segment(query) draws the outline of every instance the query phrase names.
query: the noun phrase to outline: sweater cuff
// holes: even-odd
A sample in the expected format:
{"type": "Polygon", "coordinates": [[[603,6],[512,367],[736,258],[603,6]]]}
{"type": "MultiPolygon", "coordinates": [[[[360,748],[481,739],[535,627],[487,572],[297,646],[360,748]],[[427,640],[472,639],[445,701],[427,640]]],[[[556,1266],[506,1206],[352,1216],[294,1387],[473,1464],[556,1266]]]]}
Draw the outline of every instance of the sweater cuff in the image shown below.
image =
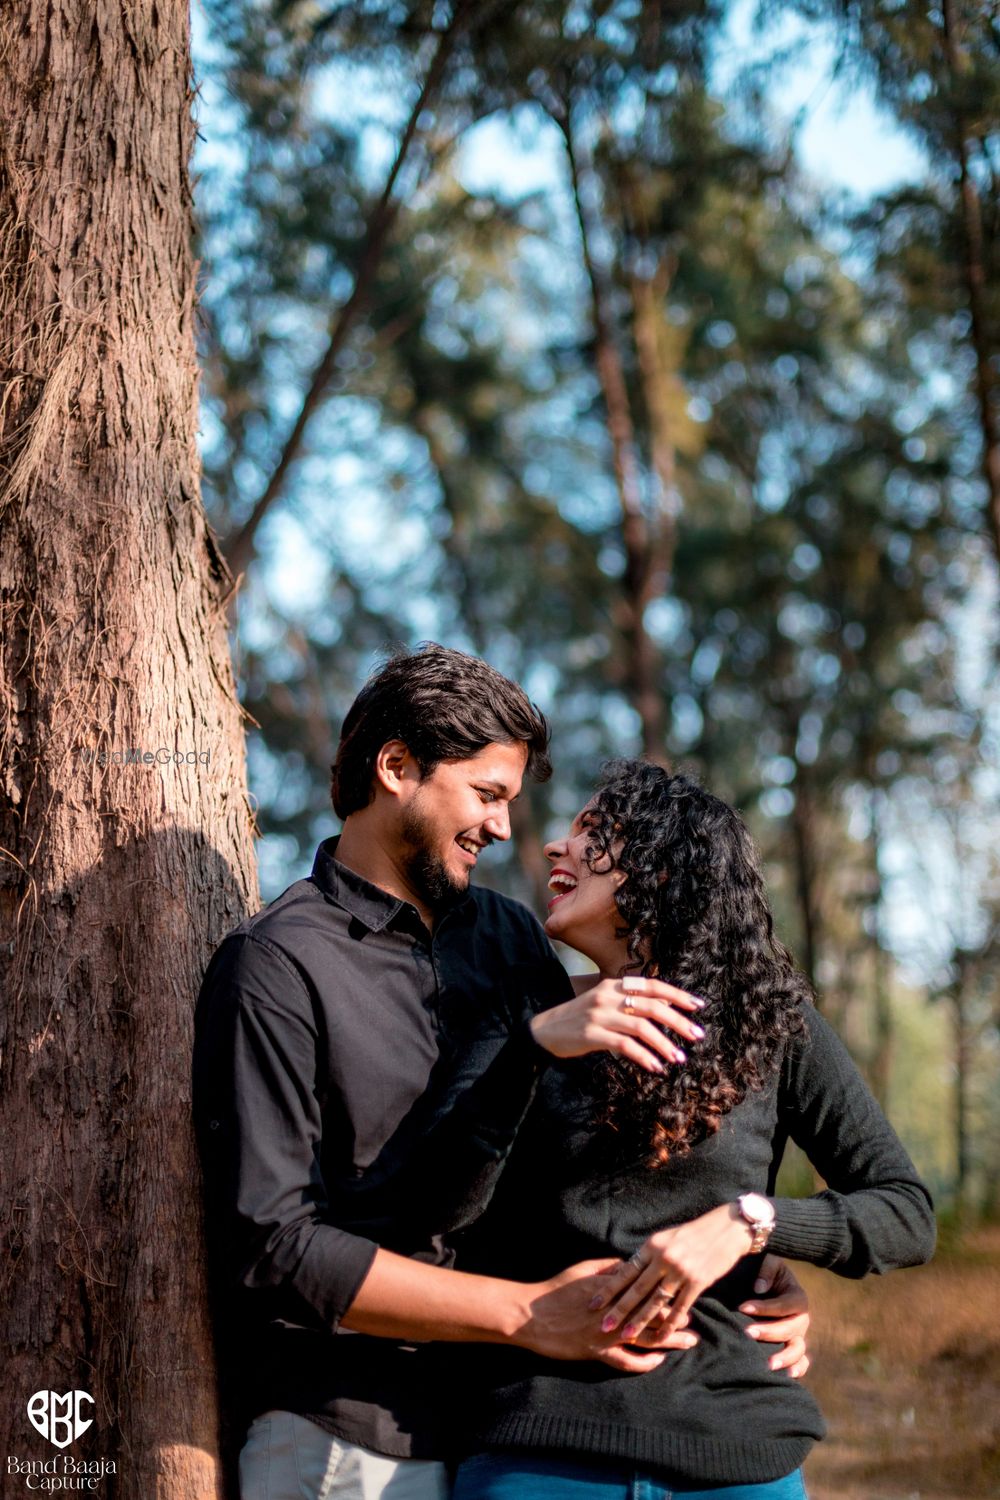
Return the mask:
{"type": "Polygon", "coordinates": [[[836,1262],[843,1250],[845,1225],[843,1209],[834,1196],[823,1193],[805,1199],[773,1198],[776,1215],[775,1226],[769,1238],[767,1248],[769,1252],[823,1266],[829,1266],[836,1262]]]}

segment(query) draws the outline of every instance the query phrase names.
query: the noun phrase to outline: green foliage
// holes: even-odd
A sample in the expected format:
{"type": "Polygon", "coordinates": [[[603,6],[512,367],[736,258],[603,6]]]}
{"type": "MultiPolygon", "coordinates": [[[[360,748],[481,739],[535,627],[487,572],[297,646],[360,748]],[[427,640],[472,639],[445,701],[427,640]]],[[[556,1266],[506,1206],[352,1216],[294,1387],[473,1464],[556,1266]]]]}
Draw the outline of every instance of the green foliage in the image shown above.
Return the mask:
{"type": "MultiPolygon", "coordinates": [[[[989,657],[985,604],[959,619],[964,594],[986,600],[980,447],[948,131],[959,99],[982,188],[992,181],[1000,69],[990,37],[966,23],[969,72],[947,86],[915,7],[828,3],[859,61],[929,146],[927,179],[846,212],[806,179],[787,141],[770,134],[758,84],[747,83],[742,110],[714,96],[712,58],[726,9],[711,3],[308,3],[212,1],[199,195],[204,266],[204,490],[214,526],[230,545],[270,483],[341,310],[361,285],[364,298],[261,529],[239,599],[236,648],[243,700],[259,727],[250,737],[251,779],[259,797],[264,888],[271,895],[305,867],[315,841],[329,831],[328,769],[341,716],[382,647],[432,636],[482,653],[523,682],[554,718],[555,783],[531,791],[518,841],[495,861],[492,878],[530,901],[539,894],[531,841],[576,810],[604,756],[637,750],[643,726],[632,673],[628,549],[594,306],[600,297],[605,343],[620,366],[652,594],[642,617],[668,727],[663,753],[687,762],[747,813],[767,857],[779,922],[936,1183],[956,1184],[954,1130],[940,1123],[953,1082],[939,1051],[956,1058],[956,954],[973,990],[978,1052],[971,1058],[972,1199],[995,1207],[1000,1164],[986,1149],[1000,1003],[985,955],[996,929],[997,891],[984,872],[967,894],[978,919],[958,929],[945,912],[918,958],[898,934],[898,914],[919,899],[919,839],[935,842],[955,807],[971,802],[991,818],[997,783],[997,708],[985,672],[968,670],[970,632],[989,657]],[[372,226],[388,201],[387,233],[372,257],[372,226]],[[485,140],[515,155],[484,169],[485,140]],[[927,810],[925,827],[912,829],[914,798],[927,810]]],[[[996,256],[996,195],[982,192],[985,254],[996,256]]],[[[940,867],[949,891],[964,860],[952,852],[940,867]]],[[[994,339],[997,277],[986,299],[994,339]]]]}

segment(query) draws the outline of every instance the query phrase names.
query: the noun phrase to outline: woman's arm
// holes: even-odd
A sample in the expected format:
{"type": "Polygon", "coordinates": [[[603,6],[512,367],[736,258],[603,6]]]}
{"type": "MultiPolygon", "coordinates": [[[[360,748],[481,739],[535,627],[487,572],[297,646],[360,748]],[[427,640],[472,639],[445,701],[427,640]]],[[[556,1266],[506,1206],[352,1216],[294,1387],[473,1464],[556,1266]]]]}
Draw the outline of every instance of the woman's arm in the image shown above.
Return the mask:
{"type": "Polygon", "coordinates": [[[773,1198],[777,1218],[768,1246],[775,1253],[812,1262],[852,1279],[926,1262],[934,1253],[936,1234],[931,1197],[900,1140],[868,1088],[843,1043],[819,1013],[811,1009],[805,1015],[805,1035],[792,1040],[782,1078],[780,1113],[787,1134],[800,1145],[828,1186],[824,1191],[805,1199],[773,1198]]]}
{"type": "MultiPolygon", "coordinates": [[[[804,1016],[804,1033],[793,1039],[783,1068],[779,1096],[779,1117],[785,1134],[798,1142],[829,1186],[823,1191],[806,1199],[772,1198],[776,1218],[767,1244],[772,1253],[811,1262],[850,1278],[926,1262],[934,1252],[935,1226],[930,1196],[907,1153],[865,1083],[846,1048],[823,1018],[811,1008],[804,1016]]],[[[735,1203],[726,1203],[685,1224],[658,1231],[619,1270],[607,1277],[607,1291],[595,1301],[595,1308],[609,1307],[602,1326],[606,1332],[620,1327],[625,1340],[657,1317],[667,1329],[687,1314],[697,1297],[749,1253],[753,1235],[735,1203]]],[[[771,1171],[771,1191],[780,1161],[780,1151],[771,1171]]]]}
{"type": "Polygon", "coordinates": [[[667,1030],[692,1043],[702,1034],[690,1014],[702,1005],[697,999],[663,981],[635,977],[628,980],[629,1009],[622,1009],[626,993],[620,980],[603,979],[577,997],[544,1009],[517,1025],[486,1070],[458,1096],[441,1120],[426,1133],[408,1166],[410,1208],[406,1220],[437,1233],[452,1233],[471,1224],[485,1211],[535,1091],[538,1078],[552,1057],[567,1058],[604,1050],[628,1057],[650,1071],[661,1071],[668,1063],[681,1061],[685,1056],[667,1030]]]}

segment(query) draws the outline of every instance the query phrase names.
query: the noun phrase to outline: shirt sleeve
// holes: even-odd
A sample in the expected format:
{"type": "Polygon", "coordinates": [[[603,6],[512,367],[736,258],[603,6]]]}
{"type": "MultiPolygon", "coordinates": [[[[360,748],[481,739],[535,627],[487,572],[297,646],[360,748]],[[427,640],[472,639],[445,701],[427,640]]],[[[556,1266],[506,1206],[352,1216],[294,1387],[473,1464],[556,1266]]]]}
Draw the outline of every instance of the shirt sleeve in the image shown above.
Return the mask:
{"type": "Polygon", "coordinates": [[[213,1264],[227,1285],[267,1290],[275,1316],[333,1332],[353,1299],[376,1254],[376,1243],[345,1231],[330,1221],[327,1195],[320,1169],[322,1081],[318,1076],[318,1030],[308,990],[291,962],[269,943],[246,933],[228,937],[214,956],[203,982],[196,1013],[193,1088],[194,1117],[205,1182],[206,1218],[213,1264]]]}
{"type": "MultiPolygon", "coordinates": [[[[505,968],[506,1008],[510,1033],[485,1071],[468,1085],[425,1136],[408,1168],[407,1219],[434,1233],[451,1233],[469,1226],[485,1212],[535,1094],[539,1078],[553,1057],[535,1041],[529,1022],[534,1014],[573,997],[572,985],[542,931],[532,917],[529,936],[539,951],[531,962],[508,961],[505,968]]],[[[522,951],[528,946],[527,938],[518,945],[522,951]]]]}
{"type": "Polygon", "coordinates": [[[776,1222],[767,1247],[774,1253],[815,1263],[846,1277],[855,1278],[928,1261],[935,1247],[935,1225],[930,1195],[903,1146],[867,1086],[843,1043],[824,1019],[811,1007],[805,1016],[804,1032],[792,1040],[782,1078],[780,1112],[783,1131],[800,1145],[828,1186],[824,1191],[805,1199],[775,1198],[776,1222]]]}

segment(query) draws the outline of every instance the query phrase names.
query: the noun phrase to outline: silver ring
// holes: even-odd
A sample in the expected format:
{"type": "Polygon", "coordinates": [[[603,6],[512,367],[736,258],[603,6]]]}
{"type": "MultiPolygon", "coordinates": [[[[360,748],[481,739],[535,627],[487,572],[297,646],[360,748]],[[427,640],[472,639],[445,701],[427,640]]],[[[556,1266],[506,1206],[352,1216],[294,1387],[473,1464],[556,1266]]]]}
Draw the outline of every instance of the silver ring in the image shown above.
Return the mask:
{"type": "Polygon", "coordinates": [[[634,1265],[641,1270],[646,1264],[645,1260],[641,1258],[641,1252],[638,1250],[629,1257],[629,1263],[634,1265]]]}
{"type": "Polygon", "coordinates": [[[631,994],[626,993],[621,1002],[619,1007],[625,1014],[632,1014],[635,1010],[635,1001],[631,994]]]}

